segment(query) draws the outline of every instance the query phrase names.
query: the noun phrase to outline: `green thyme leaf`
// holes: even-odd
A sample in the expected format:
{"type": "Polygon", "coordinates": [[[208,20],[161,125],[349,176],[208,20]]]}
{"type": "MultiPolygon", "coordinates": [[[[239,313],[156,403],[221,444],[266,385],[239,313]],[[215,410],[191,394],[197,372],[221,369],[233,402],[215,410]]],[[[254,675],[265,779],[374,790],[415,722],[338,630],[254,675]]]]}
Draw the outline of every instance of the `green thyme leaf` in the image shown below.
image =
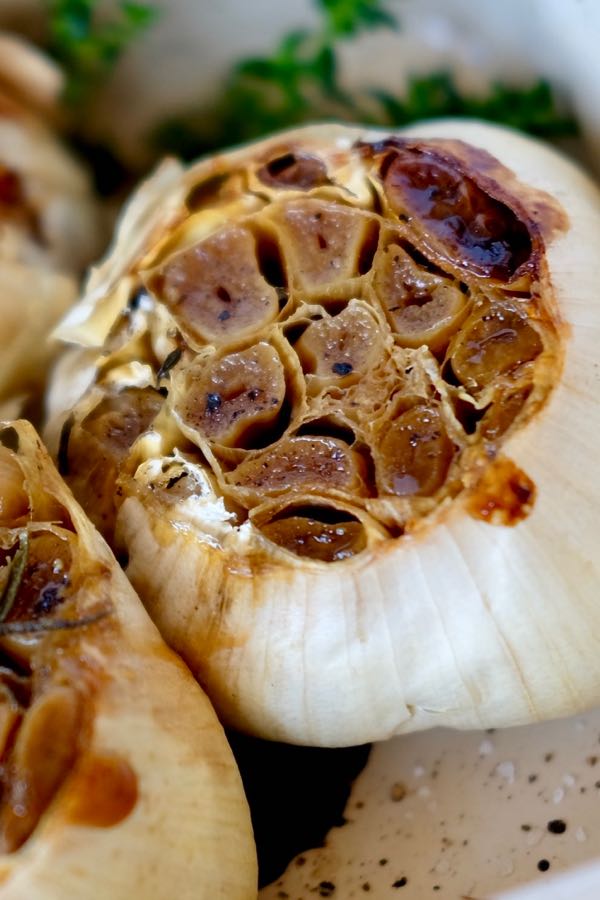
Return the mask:
{"type": "Polygon", "coordinates": [[[275,131],[311,122],[333,120],[392,127],[399,127],[420,119],[454,116],[474,117],[504,124],[546,138],[560,137],[577,133],[575,120],[560,109],[548,83],[542,80],[525,86],[492,85],[484,96],[472,96],[461,91],[450,73],[442,71],[410,78],[403,93],[374,90],[350,94],[341,88],[338,78],[337,51],[339,42],[355,36],[362,30],[380,26],[397,28],[397,23],[380,0],[315,0],[321,19],[314,30],[294,31],[283,37],[271,55],[244,60],[235,66],[226,81],[221,96],[212,107],[165,122],[154,134],[153,140],[159,152],[174,152],[187,159],[236,143],[245,142],[275,131]]]}
{"type": "Polygon", "coordinates": [[[546,138],[570,136],[577,133],[577,126],[574,119],[560,110],[551,88],[546,81],[540,80],[531,85],[518,87],[497,83],[493,84],[486,95],[476,96],[461,93],[451,75],[446,72],[437,72],[426,76],[414,77],[409,80],[405,94],[399,97],[385,91],[374,91],[373,96],[381,107],[380,124],[399,126],[421,119],[455,116],[472,117],[507,125],[529,133],[546,138]]]}
{"type": "Polygon", "coordinates": [[[334,36],[345,37],[353,36],[363,29],[370,29],[378,27],[388,27],[395,28],[397,23],[393,15],[382,5],[381,0],[317,0],[317,4],[322,10],[329,33],[334,36]]]}
{"type": "Polygon", "coordinates": [[[65,92],[65,101],[72,106],[81,106],[105,80],[125,49],[155,20],[156,10],[147,4],[122,0],[118,3],[112,17],[105,19],[98,18],[99,0],[45,0],[48,8],[50,38],[48,50],[62,65],[67,77],[65,92]]]}

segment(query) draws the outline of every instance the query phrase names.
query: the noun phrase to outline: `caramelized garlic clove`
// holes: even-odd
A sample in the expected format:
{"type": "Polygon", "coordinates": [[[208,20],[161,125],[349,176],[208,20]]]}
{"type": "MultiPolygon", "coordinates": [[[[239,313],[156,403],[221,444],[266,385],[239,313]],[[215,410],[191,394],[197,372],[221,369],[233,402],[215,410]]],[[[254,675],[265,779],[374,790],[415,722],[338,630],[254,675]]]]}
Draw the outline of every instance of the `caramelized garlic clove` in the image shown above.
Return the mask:
{"type": "Polygon", "coordinates": [[[184,423],[202,438],[225,447],[246,447],[258,441],[259,446],[269,442],[267,436],[270,428],[274,427],[280,415],[286,394],[286,382],[284,368],[277,351],[267,343],[261,342],[245,350],[203,359],[199,364],[192,365],[185,373],[185,388],[176,401],[176,408],[184,423]]]}
{"type": "Polygon", "coordinates": [[[299,357],[311,391],[315,392],[330,384],[344,386],[356,383],[372,368],[376,367],[384,354],[384,337],[381,333],[380,325],[369,308],[358,302],[351,303],[335,317],[327,317],[311,322],[293,347],[299,357]]]}
{"type": "Polygon", "coordinates": [[[543,344],[539,334],[527,321],[526,315],[506,302],[483,302],[473,312],[453,341],[448,353],[454,374],[468,389],[477,390],[488,384],[500,375],[509,372],[539,356],[543,349],[543,344]]]}
{"type": "Polygon", "coordinates": [[[282,548],[300,557],[323,562],[338,562],[352,557],[361,552],[367,545],[362,524],[357,521],[345,521],[341,516],[339,521],[323,522],[309,514],[297,515],[292,514],[272,521],[261,526],[260,530],[265,537],[282,548]]]}
{"type": "Polygon", "coordinates": [[[110,537],[113,531],[117,500],[117,483],[120,470],[136,440],[147,431],[158,414],[163,403],[163,397],[153,389],[127,388],[116,392],[108,391],[81,421],[73,425],[67,422],[63,429],[64,449],[62,463],[64,474],[68,474],[80,500],[90,510],[90,518],[103,535],[110,537]]]}
{"type": "Polygon", "coordinates": [[[381,494],[391,494],[402,497],[411,496],[430,496],[444,484],[455,449],[447,434],[439,410],[430,405],[418,404],[407,410],[391,421],[386,421],[381,428],[375,451],[375,461],[377,482],[381,494]]]}
{"type": "Polygon", "coordinates": [[[197,343],[225,344],[267,326],[276,316],[279,309],[277,292],[263,277],[258,267],[255,238],[248,229],[236,226],[226,226],[195,246],[170,257],[149,279],[149,286],[171,311],[182,332],[197,343]]]}
{"type": "Polygon", "coordinates": [[[58,686],[41,695],[25,715],[10,758],[9,783],[9,794],[3,796],[0,814],[0,853],[12,853],[23,845],[31,835],[60,786],[71,770],[76,757],[82,724],[81,698],[74,687],[58,686]]]}
{"type": "Polygon", "coordinates": [[[232,472],[226,476],[227,483],[243,489],[245,494],[254,495],[259,503],[262,496],[296,491],[303,492],[313,490],[318,492],[337,490],[360,496],[365,492],[364,477],[364,462],[359,454],[342,441],[336,438],[305,435],[287,438],[265,451],[243,462],[232,472]]]}
{"type": "Polygon", "coordinates": [[[256,174],[259,181],[271,188],[275,188],[306,191],[328,183],[327,170],[325,163],[317,157],[309,154],[290,151],[286,153],[276,154],[271,159],[259,168],[256,174]]]}
{"type": "Polygon", "coordinates": [[[271,216],[278,233],[287,269],[297,281],[299,288],[312,296],[324,289],[329,289],[358,276],[361,272],[364,251],[372,244],[375,222],[373,218],[350,207],[315,199],[290,200],[286,205],[275,208],[271,216]]]}
{"type": "Polygon", "coordinates": [[[383,177],[384,189],[391,208],[410,222],[414,219],[425,235],[425,242],[432,238],[432,247],[441,250],[446,258],[473,274],[506,282],[511,281],[528,263],[533,253],[532,240],[527,226],[509,206],[486,191],[453,160],[431,148],[421,148],[409,145],[390,150],[390,157],[385,160],[383,177]]]}
{"type": "Polygon", "coordinates": [[[444,350],[468,312],[468,299],[451,280],[429,272],[414,261],[403,247],[397,244],[389,244],[379,258],[374,284],[377,295],[388,317],[393,332],[402,347],[417,348],[426,344],[435,354],[444,350]]]}

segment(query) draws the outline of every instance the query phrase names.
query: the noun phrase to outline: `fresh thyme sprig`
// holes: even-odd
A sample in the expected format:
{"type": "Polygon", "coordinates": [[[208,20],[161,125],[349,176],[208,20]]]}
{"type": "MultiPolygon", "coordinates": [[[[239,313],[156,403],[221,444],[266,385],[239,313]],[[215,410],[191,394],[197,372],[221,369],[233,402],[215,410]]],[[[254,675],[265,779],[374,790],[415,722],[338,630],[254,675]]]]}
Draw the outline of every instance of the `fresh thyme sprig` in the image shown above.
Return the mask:
{"type": "Polygon", "coordinates": [[[232,143],[245,141],[282,128],[320,119],[334,118],[344,120],[359,119],[361,114],[357,107],[357,99],[343,90],[338,82],[338,66],[335,48],[339,41],[354,37],[362,31],[379,27],[396,27],[396,21],[380,0],[316,0],[319,13],[319,24],[313,30],[296,30],[286,35],[270,55],[250,58],[236,65],[227,79],[222,95],[213,107],[198,114],[168,121],[158,130],[155,139],[159,149],[175,151],[186,158],[232,143]]]}
{"type": "Polygon", "coordinates": [[[104,81],[123,52],[155,19],[156,11],[152,6],[131,0],[120,0],[112,16],[108,18],[100,18],[98,14],[99,0],[45,0],[49,15],[49,43],[48,50],[62,65],[66,75],[65,102],[72,106],[82,106],[104,81]]]}
{"type": "Polygon", "coordinates": [[[577,133],[576,121],[560,110],[550,85],[543,78],[527,86],[517,87],[500,83],[492,84],[487,94],[480,96],[461,93],[449,72],[437,72],[426,76],[409,78],[406,93],[400,98],[386,91],[375,91],[372,96],[382,105],[382,124],[401,126],[418,119],[434,118],[454,116],[473,117],[507,125],[541,137],[550,138],[569,136],[577,133]]]}
{"type": "MultiPolygon", "coordinates": [[[[218,101],[210,108],[166,121],[152,137],[158,152],[175,152],[187,159],[235,143],[248,141],[274,131],[311,121],[338,120],[393,127],[421,119],[448,116],[470,116],[506,124],[548,139],[577,133],[574,119],[560,110],[549,84],[542,80],[523,87],[495,83],[483,97],[463,93],[449,73],[441,72],[410,78],[403,93],[375,89],[351,94],[340,86],[337,54],[340,44],[368,29],[398,27],[384,0],[314,0],[320,17],[314,29],[296,30],[284,36],[271,54],[246,59],[232,68],[218,101]]],[[[63,64],[67,77],[65,100],[79,112],[104,81],[125,49],[155,20],[156,11],[150,4],[136,0],[119,0],[108,18],[98,16],[99,0],[45,0],[50,14],[50,52],[63,64]]]]}
{"type": "Polygon", "coordinates": [[[380,90],[350,94],[341,87],[338,76],[337,48],[340,42],[374,27],[396,27],[396,21],[380,0],[316,0],[320,16],[318,26],[312,30],[295,31],[285,36],[270,55],[248,59],[237,64],[230,73],[220,97],[213,107],[165,122],[153,136],[158,150],[177,153],[187,159],[235,143],[247,141],[277,130],[312,121],[335,120],[393,127],[420,119],[450,116],[470,116],[506,124],[546,138],[575,134],[577,129],[573,119],[561,111],[548,83],[542,80],[521,88],[497,83],[482,97],[462,93],[450,73],[440,72],[410,78],[403,94],[380,90]]]}

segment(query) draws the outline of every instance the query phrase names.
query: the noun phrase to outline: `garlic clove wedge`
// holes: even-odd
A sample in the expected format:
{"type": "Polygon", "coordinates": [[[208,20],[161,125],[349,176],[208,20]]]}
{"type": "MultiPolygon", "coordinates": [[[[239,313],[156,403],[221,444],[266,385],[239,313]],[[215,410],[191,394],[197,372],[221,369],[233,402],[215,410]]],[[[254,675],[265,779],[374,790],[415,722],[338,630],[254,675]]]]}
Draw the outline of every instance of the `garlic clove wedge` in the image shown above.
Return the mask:
{"type": "Polygon", "coordinates": [[[165,646],[119,566],[58,475],[31,424],[0,422],[0,740],[2,744],[2,801],[0,805],[0,899],[91,898],[236,898],[250,900],[256,896],[257,866],[249,812],[235,761],[210,703],[181,661],[165,646]]]}
{"type": "MultiPolygon", "coordinates": [[[[473,122],[427,122],[393,135],[339,126],[317,126],[293,131],[192,166],[164,182],[164,169],[132,201],[154,211],[140,230],[126,212],[113,252],[101,267],[89,294],[62,327],[63,338],[80,343],[65,370],[74,372],[79,352],[86,375],[79,398],[60,410],[61,380],[52,385],[56,402],[48,433],[67,473],[85,468],[90,438],[106,399],[154,389],[161,409],[124,447],[98,506],[113,504],[104,528],[128,555],[127,573],[166,640],[182,654],[228,722],[259,735],[305,744],[350,745],[430,726],[493,727],[573,713],[600,701],[598,516],[600,485],[593,454],[600,430],[596,358],[600,328],[594,243],[600,233],[600,193],[588,177],[554,150],[509,130],[473,122]],[[262,336],[276,350],[285,375],[271,399],[278,413],[224,448],[206,428],[195,428],[181,386],[215,359],[255,352],[260,334],[223,346],[191,347],[166,313],[159,287],[145,293],[143,309],[130,313],[127,298],[159,260],[211,237],[186,230],[190,196],[224,217],[215,228],[237,225],[255,234],[258,269],[280,295],[280,312],[262,336]],[[290,449],[309,438],[318,452],[299,456],[297,471],[290,449]],[[362,321],[378,352],[373,360],[354,326],[362,321]],[[310,215],[305,241],[289,220],[310,215]],[[205,188],[218,179],[218,197],[205,188]],[[282,491],[285,466],[293,473],[282,491]]],[[[252,384],[240,379],[228,401],[253,410],[252,384]]],[[[199,416],[219,404],[208,389],[195,399],[199,416]]],[[[95,493],[75,485],[84,504],[94,510],[95,493]]]]}

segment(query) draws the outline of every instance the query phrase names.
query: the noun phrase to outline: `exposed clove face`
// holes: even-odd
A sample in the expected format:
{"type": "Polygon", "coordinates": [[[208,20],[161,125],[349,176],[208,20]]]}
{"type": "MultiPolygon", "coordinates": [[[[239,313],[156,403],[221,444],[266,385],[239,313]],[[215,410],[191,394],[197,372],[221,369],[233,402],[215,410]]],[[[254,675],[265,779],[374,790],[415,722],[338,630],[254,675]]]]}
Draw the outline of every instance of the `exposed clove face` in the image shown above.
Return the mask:
{"type": "Polygon", "coordinates": [[[108,537],[138,466],[180,448],[191,465],[200,466],[238,525],[248,522],[263,539],[305,559],[340,561],[408,531],[473,482],[510,433],[540,409],[550,392],[549,367],[560,362],[559,329],[551,311],[551,296],[538,289],[544,263],[539,225],[518,197],[438,142],[391,139],[328,153],[279,144],[268,158],[251,153],[229,165],[225,157],[186,185],[185,204],[170,229],[155,229],[153,242],[127,275],[132,285],[144,285],[145,301],[128,336],[117,322],[106,345],[100,372],[76,413],[66,457],[72,486],[108,537]],[[322,553],[335,518],[352,515],[357,538],[342,552],[322,553]],[[327,524],[297,511],[316,501],[329,508],[327,524]]]}

